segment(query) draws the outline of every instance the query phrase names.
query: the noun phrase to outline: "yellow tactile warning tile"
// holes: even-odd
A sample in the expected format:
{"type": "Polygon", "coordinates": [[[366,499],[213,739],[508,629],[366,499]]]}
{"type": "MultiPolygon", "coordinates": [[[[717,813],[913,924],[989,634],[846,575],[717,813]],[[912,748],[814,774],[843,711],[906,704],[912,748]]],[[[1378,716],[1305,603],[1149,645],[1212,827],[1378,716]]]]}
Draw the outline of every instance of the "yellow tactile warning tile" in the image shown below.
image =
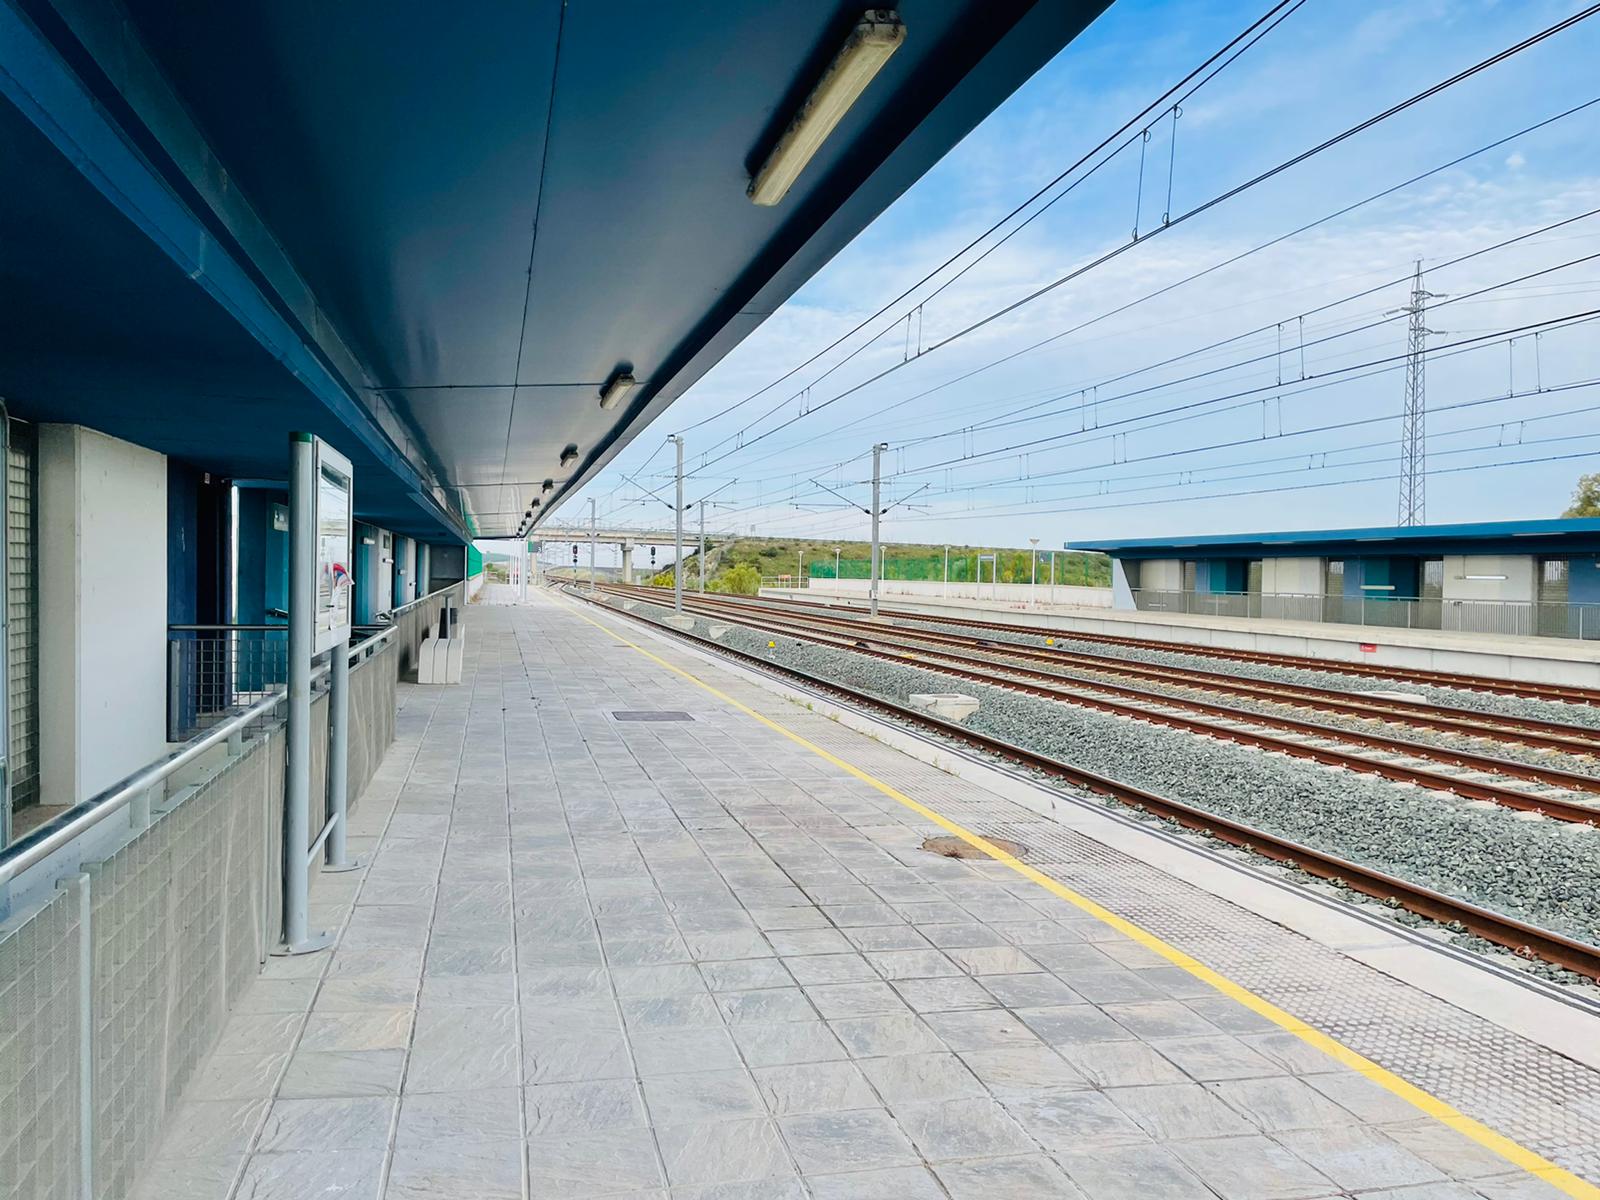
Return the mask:
{"type": "Polygon", "coordinates": [[[1436,1120],[1567,1195],[1582,1200],[1600,1200],[1599,1188],[1467,1115],[1210,968],[1155,935],[1100,906],[883,781],[744,704],[699,677],[657,655],[601,623],[578,612],[579,618],[706,692],[980,850],[1008,868],[1112,928],[1347,1067],[1351,1068],[1436,1120]]]}

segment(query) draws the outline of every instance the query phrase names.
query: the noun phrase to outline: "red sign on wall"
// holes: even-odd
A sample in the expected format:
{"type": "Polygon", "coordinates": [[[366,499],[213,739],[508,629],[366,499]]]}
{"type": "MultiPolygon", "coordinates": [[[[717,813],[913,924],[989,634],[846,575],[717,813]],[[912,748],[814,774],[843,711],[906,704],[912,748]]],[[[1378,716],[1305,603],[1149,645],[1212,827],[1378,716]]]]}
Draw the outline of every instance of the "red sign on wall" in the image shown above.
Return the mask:
{"type": "Polygon", "coordinates": [[[1359,651],[1366,653],[1375,653],[1379,646],[1373,643],[1359,643],[1359,651]]]}

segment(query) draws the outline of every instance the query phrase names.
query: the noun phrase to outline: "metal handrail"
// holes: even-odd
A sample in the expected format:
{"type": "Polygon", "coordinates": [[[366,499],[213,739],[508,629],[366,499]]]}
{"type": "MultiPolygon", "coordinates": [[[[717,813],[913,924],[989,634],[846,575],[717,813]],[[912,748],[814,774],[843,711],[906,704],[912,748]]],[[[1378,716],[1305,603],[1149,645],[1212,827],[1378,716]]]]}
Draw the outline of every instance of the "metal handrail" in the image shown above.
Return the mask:
{"type": "Polygon", "coordinates": [[[210,632],[219,633],[242,632],[260,632],[279,631],[287,633],[288,628],[287,624],[168,624],[168,632],[210,632]]]}
{"type": "Polygon", "coordinates": [[[279,691],[217,725],[173,753],[123,779],[38,828],[0,852],[0,886],[4,886],[25,871],[36,866],[118,812],[218,744],[222,744],[252,722],[266,716],[286,701],[286,693],[279,691]]]}
{"type": "Polygon", "coordinates": [[[462,586],[461,580],[439,588],[432,592],[415,600],[408,602],[404,605],[389,610],[388,615],[392,618],[404,613],[417,606],[462,586]]]}
{"type": "MultiPolygon", "coordinates": [[[[3,886],[73,842],[215,746],[225,742],[244,727],[268,715],[286,701],[287,691],[277,691],[207,730],[165,758],[148,765],[36,829],[0,851],[0,886],[3,886]]],[[[351,666],[372,657],[392,637],[392,627],[368,638],[350,650],[351,666]]],[[[325,663],[312,673],[313,684],[325,678],[331,668],[325,663]]]]}

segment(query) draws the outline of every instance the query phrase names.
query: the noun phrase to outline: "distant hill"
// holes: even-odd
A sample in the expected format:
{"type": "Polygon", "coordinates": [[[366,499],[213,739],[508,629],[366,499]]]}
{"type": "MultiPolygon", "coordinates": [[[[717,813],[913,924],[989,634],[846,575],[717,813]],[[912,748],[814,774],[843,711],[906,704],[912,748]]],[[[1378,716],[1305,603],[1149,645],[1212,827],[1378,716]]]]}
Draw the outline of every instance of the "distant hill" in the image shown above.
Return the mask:
{"type": "MultiPolygon", "coordinates": [[[[707,576],[714,579],[735,566],[752,566],[762,578],[798,574],[803,551],[805,575],[817,579],[834,579],[836,546],[838,550],[839,574],[845,578],[867,578],[870,573],[870,542],[860,541],[829,541],[795,538],[736,537],[718,543],[708,536],[707,576]]],[[[975,579],[979,555],[997,554],[999,582],[1027,582],[1031,576],[1030,550],[952,545],[949,549],[949,578],[955,582],[975,579]]],[[[945,548],[942,544],[882,543],[885,579],[943,579],[945,548]]],[[[1110,586],[1109,560],[1102,554],[1056,551],[1056,579],[1057,583],[1110,586]]],[[[1041,546],[1038,556],[1039,581],[1049,580],[1049,552],[1041,546]]],[[[698,577],[697,553],[691,552],[685,558],[687,578],[698,577]]],[[[991,569],[986,562],[982,568],[984,580],[989,581],[991,569]]],[[[670,584],[670,571],[662,573],[670,584]]]]}

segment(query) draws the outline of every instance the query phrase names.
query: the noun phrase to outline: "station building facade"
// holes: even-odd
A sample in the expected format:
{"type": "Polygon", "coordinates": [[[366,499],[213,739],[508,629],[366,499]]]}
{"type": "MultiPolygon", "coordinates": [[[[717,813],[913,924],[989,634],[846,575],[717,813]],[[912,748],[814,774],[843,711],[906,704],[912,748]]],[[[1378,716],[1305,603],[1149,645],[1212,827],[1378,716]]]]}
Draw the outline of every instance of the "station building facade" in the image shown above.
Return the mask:
{"type": "Polygon", "coordinates": [[[1600,519],[1580,518],[1083,542],[1066,543],[1068,549],[1101,551],[1112,559],[1113,608],[1127,610],[1473,632],[1503,635],[1600,639],[1600,519]]]}

